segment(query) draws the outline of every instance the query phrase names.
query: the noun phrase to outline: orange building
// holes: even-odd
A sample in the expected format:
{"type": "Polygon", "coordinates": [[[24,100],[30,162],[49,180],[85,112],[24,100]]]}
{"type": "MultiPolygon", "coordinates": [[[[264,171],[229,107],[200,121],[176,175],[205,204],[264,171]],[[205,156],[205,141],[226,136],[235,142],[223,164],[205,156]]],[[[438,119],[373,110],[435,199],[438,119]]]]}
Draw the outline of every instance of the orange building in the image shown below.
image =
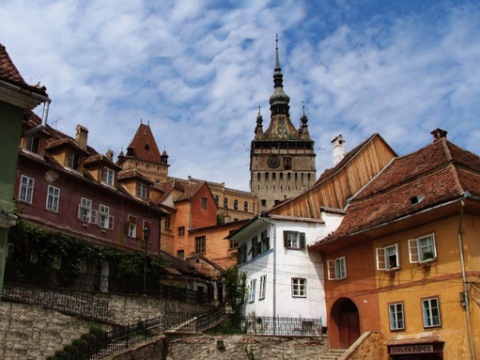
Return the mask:
{"type": "Polygon", "coordinates": [[[332,234],[311,246],[311,250],[321,251],[328,276],[325,282],[329,339],[331,348],[347,348],[361,333],[372,331],[381,333],[385,342],[378,347],[376,358],[405,359],[473,359],[480,354],[480,288],[478,280],[480,273],[480,246],[478,239],[480,224],[480,158],[447,141],[445,131],[434,130],[434,143],[416,152],[396,159],[354,197],[339,228],[332,234]]]}

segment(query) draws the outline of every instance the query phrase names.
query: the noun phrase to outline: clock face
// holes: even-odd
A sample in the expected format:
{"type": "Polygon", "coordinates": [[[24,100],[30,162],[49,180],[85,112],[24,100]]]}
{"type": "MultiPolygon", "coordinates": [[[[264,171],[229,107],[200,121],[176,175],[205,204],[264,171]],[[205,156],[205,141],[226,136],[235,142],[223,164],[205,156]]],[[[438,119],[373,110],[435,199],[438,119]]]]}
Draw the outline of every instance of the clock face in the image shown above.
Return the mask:
{"type": "Polygon", "coordinates": [[[267,165],[271,168],[276,168],[280,165],[280,161],[278,157],[274,155],[271,155],[267,160],[267,165]]]}

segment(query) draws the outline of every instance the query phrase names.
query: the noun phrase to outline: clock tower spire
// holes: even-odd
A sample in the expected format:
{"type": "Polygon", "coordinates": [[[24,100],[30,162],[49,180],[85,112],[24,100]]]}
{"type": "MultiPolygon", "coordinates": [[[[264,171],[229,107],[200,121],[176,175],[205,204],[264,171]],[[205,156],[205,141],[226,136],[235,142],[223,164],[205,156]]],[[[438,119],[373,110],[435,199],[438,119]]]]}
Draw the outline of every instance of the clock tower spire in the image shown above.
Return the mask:
{"type": "Polygon", "coordinates": [[[274,91],[269,100],[270,106],[270,123],[267,129],[263,132],[262,128],[263,120],[259,112],[257,118],[257,123],[254,140],[252,140],[250,153],[251,191],[257,195],[259,203],[258,208],[260,212],[269,209],[279,202],[300,194],[312,186],[316,180],[316,172],[314,144],[310,137],[307,126],[307,117],[304,109],[299,129],[297,130],[290,120],[289,108],[290,97],[284,92],[283,81],[283,75],[280,64],[278,44],[278,34],[276,40],[274,74],[273,72],[274,91]]]}

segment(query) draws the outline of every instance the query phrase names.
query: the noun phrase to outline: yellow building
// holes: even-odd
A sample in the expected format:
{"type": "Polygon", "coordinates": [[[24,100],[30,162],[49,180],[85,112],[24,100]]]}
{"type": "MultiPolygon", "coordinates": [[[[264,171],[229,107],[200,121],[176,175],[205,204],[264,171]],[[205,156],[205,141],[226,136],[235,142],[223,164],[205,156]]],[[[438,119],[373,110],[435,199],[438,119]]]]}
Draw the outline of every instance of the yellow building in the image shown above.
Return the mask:
{"type": "Polygon", "coordinates": [[[341,347],[343,334],[349,333],[342,320],[346,315],[355,317],[360,333],[371,331],[382,333],[383,341],[378,347],[376,358],[397,360],[416,359],[473,359],[480,356],[480,244],[479,240],[480,220],[480,157],[458,147],[447,140],[445,130],[433,130],[434,143],[414,153],[396,158],[352,199],[342,222],[337,231],[310,247],[322,252],[328,276],[325,285],[327,300],[329,339],[331,347],[341,347]],[[362,274],[376,274],[373,282],[371,277],[358,278],[362,274]],[[349,303],[348,314],[341,311],[345,302],[349,303]]]}

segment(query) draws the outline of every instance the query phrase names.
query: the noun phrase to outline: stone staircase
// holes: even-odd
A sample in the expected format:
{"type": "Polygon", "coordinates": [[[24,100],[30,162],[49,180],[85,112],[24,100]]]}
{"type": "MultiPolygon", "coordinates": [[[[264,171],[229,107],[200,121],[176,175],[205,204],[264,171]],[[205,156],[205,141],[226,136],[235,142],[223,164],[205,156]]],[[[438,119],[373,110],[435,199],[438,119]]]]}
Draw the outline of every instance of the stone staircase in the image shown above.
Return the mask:
{"type": "Polygon", "coordinates": [[[337,360],[341,358],[342,356],[346,351],[347,350],[343,350],[337,349],[339,350],[333,349],[332,349],[327,352],[318,355],[320,356],[315,360],[337,360]]]}

